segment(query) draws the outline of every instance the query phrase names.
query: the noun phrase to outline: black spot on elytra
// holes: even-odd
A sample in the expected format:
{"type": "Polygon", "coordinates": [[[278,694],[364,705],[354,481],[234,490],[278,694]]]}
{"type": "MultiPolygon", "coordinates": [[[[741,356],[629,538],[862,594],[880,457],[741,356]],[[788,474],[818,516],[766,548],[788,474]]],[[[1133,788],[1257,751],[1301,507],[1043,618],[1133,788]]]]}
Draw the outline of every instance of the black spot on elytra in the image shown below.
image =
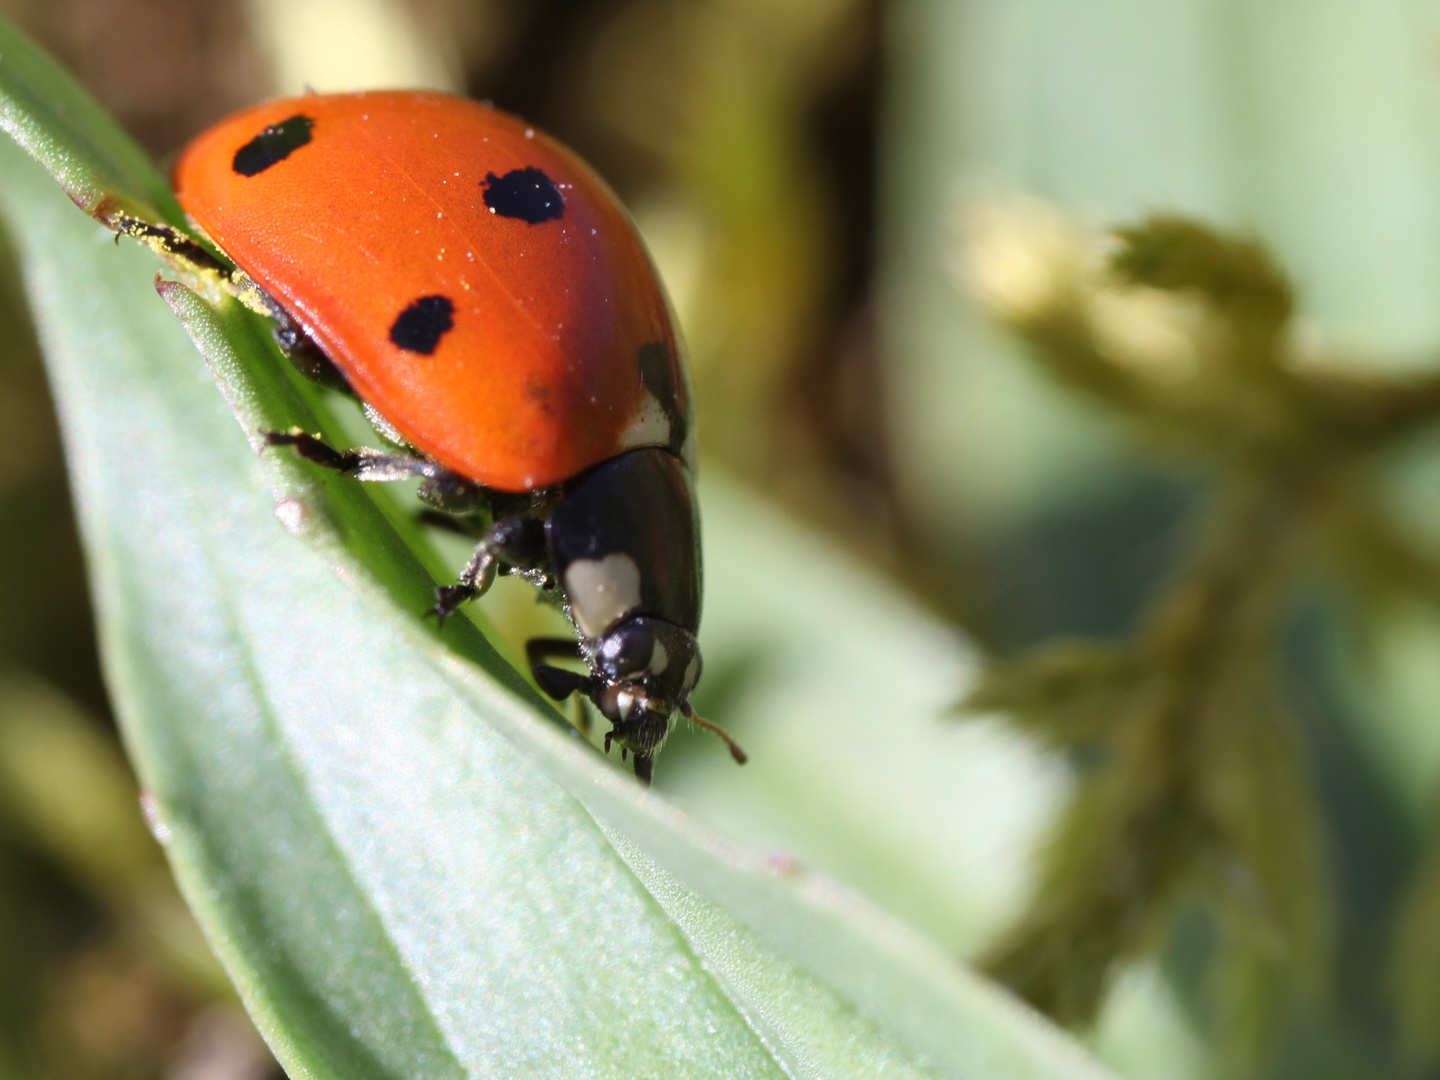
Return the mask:
{"type": "Polygon", "coordinates": [[[510,171],[501,177],[489,172],[485,180],[484,201],[491,212],[506,217],[515,218],[534,224],[561,217],[563,213],[563,201],[560,191],[544,172],[534,166],[510,171]]]}
{"type": "Polygon", "coordinates": [[[670,448],[678,454],[687,437],[686,418],[680,404],[679,396],[680,390],[675,379],[675,369],[669,348],[662,342],[652,342],[641,346],[638,352],[638,360],[641,383],[646,390],[655,397],[670,424],[670,448]]]}
{"type": "Polygon", "coordinates": [[[253,177],[285,159],[296,150],[310,142],[313,120],[303,115],[296,115],[266,128],[236,152],[232,164],[235,172],[246,177],[253,177]]]}
{"type": "Polygon", "coordinates": [[[427,356],[433,353],[444,335],[453,328],[454,305],[446,296],[434,295],[420,298],[411,303],[396,319],[390,330],[390,340],[399,347],[407,351],[427,356]]]}

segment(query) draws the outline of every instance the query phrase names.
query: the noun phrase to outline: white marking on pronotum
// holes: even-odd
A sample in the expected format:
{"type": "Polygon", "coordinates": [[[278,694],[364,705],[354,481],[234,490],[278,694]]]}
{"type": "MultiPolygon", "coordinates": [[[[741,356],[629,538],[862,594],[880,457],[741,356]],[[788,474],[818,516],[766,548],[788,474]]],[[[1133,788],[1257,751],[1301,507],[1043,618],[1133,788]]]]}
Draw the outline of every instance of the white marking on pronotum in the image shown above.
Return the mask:
{"type": "Polygon", "coordinates": [[[654,641],[652,655],[649,662],[648,670],[651,675],[658,675],[664,672],[668,666],[669,654],[659,639],[654,641]]]}
{"type": "Polygon", "coordinates": [[[633,558],[623,553],[613,553],[599,560],[577,559],[565,569],[566,596],[582,633],[588,638],[597,638],[627,612],[639,606],[641,598],[640,571],[633,558]]]}
{"type": "Polygon", "coordinates": [[[665,446],[669,444],[671,433],[670,421],[654,394],[647,392],[642,397],[641,404],[631,416],[621,434],[620,441],[621,447],[626,450],[653,446],[665,446]]]}

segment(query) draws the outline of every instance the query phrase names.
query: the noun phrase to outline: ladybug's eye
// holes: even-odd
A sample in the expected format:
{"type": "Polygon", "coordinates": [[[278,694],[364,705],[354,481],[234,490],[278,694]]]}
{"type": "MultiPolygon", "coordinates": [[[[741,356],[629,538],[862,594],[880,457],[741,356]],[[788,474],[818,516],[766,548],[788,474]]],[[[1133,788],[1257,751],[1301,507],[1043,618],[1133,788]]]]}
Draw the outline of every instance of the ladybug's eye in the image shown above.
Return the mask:
{"type": "Polygon", "coordinates": [[[644,674],[649,663],[655,642],[654,636],[649,627],[639,620],[633,620],[622,624],[606,635],[601,644],[600,653],[602,665],[608,675],[615,678],[632,678],[644,674]]]}

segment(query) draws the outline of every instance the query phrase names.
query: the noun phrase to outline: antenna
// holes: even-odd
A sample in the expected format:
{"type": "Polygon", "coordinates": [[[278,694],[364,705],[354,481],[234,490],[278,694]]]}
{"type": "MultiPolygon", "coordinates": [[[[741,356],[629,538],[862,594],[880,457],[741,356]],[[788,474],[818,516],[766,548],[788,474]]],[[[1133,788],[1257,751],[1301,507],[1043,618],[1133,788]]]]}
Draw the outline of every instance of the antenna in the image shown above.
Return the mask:
{"type": "Polygon", "coordinates": [[[692,710],[691,705],[687,702],[681,704],[680,710],[685,717],[693,723],[713,733],[725,742],[735,762],[742,765],[748,761],[748,756],[729,734],[720,726],[701,717],[692,710]]]}

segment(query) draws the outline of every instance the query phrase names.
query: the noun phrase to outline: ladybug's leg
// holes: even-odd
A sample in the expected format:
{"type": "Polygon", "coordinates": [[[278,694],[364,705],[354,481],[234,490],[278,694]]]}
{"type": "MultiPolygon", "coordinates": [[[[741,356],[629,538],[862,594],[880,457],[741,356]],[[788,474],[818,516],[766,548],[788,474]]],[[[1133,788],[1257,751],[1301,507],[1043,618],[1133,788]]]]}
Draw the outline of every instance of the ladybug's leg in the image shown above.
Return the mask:
{"type": "Polygon", "coordinates": [[[416,516],[421,524],[468,538],[473,541],[479,540],[484,536],[485,530],[475,523],[466,519],[457,517],[453,514],[439,509],[427,508],[420,511],[416,516]]]}
{"type": "Polygon", "coordinates": [[[538,664],[533,666],[533,674],[538,685],[549,697],[556,701],[563,701],[577,692],[588,696],[595,688],[596,682],[593,677],[545,664],[538,664]]]}
{"type": "Polygon", "coordinates": [[[542,665],[546,659],[563,659],[578,660],[582,658],[578,643],[574,638],[554,637],[544,637],[529,639],[525,646],[527,662],[533,668],[542,665]]]}
{"type": "Polygon", "coordinates": [[[635,753],[633,764],[635,775],[642,784],[647,787],[651,785],[653,773],[653,754],[635,753]]]}
{"type": "Polygon", "coordinates": [[[384,482],[420,477],[430,480],[442,480],[449,471],[430,459],[369,448],[338,451],[315,436],[295,429],[289,432],[264,432],[264,438],[269,446],[293,446],[298,455],[314,463],[363,481],[384,482]]]}
{"type": "Polygon", "coordinates": [[[347,379],[300,325],[276,304],[273,313],[275,324],[273,332],[276,343],[293,366],[309,380],[323,387],[354,396],[354,392],[347,379]]]}
{"type": "Polygon", "coordinates": [[[157,225],[120,214],[109,222],[117,234],[117,244],[119,235],[128,236],[144,244],[171,261],[181,263],[195,270],[218,275],[228,283],[236,273],[229,264],[218,259],[191,237],[168,225],[157,225]]]}
{"type": "MultiPolygon", "coordinates": [[[[526,658],[536,682],[544,692],[554,700],[562,702],[577,692],[588,698],[599,690],[597,679],[545,663],[546,659],[560,659],[579,660],[583,658],[578,643],[574,638],[560,637],[544,637],[528,639],[525,646],[526,658]]],[[[576,702],[579,706],[578,719],[572,721],[581,732],[588,735],[590,730],[589,716],[582,703],[576,702]]]]}
{"type": "Polygon", "coordinates": [[[461,573],[457,584],[437,588],[437,603],[431,611],[441,623],[465,602],[484,593],[494,580],[500,561],[523,570],[542,566],[547,557],[544,521],[538,517],[523,515],[499,519],[493,524],[477,546],[471,558],[461,573]]]}

